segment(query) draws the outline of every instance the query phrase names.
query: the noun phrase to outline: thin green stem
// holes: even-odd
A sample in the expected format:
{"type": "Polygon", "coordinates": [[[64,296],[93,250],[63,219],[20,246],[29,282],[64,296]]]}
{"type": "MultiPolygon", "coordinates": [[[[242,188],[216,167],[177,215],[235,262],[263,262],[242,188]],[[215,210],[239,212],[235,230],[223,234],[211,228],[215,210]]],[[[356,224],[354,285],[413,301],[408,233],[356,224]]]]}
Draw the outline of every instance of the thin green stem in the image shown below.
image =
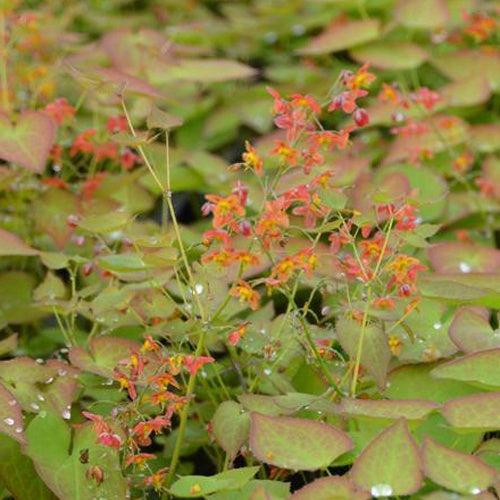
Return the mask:
{"type": "Polygon", "coordinates": [[[351,397],[355,397],[360,367],[364,341],[365,334],[367,326],[369,308],[371,301],[372,289],[371,284],[368,287],[366,301],[362,322],[361,329],[356,356],[353,375],[351,383],[350,392],[351,397]]]}

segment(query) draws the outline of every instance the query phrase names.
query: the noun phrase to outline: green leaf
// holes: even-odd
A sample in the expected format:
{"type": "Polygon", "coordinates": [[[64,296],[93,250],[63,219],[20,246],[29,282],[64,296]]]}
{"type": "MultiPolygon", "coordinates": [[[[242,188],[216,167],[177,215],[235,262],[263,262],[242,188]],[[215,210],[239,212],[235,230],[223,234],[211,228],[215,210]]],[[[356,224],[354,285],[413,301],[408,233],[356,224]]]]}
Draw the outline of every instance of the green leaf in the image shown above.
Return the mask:
{"type": "Polygon", "coordinates": [[[352,448],[352,443],[349,437],[341,431],[327,424],[313,420],[285,417],[273,417],[251,412],[250,439],[250,447],[254,455],[263,462],[280,467],[295,470],[314,470],[325,467],[331,464],[335,458],[348,451],[352,448]]]}
{"type": "Polygon", "coordinates": [[[489,274],[483,273],[433,274],[428,274],[422,277],[419,281],[419,289],[423,296],[433,299],[443,300],[454,303],[460,303],[475,304],[493,308],[500,308],[500,274],[494,272],[489,274]]]}
{"type": "Polygon", "coordinates": [[[63,299],[67,297],[67,290],[65,285],[63,281],[53,273],[48,272],[43,282],[34,290],[33,297],[37,302],[44,301],[53,301],[56,299],[63,299]]]}
{"type": "Polygon", "coordinates": [[[500,331],[494,331],[489,322],[489,311],[485,309],[481,311],[476,308],[469,307],[465,307],[457,311],[451,324],[449,330],[450,338],[463,352],[468,353],[500,347],[500,331]]]}
{"type": "Polygon", "coordinates": [[[34,275],[26,272],[18,271],[11,271],[0,274],[0,325],[3,320],[8,323],[19,324],[28,323],[39,319],[45,315],[40,309],[32,305],[32,295],[36,284],[34,275]]]}
{"type": "Polygon", "coordinates": [[[162,129],[167,130],[178,127],[182,125],[183,121],[182,119],[164,111],[163,111],[156,106],[152,104],[151,110],[147,118],[147,126],[149,129],[154,128],[158,128],[162,129]]]}
{"type": "Polygon", "coordinates": [[[354,483],[359,487],[370,491],[373,497],[409,495],[419,489],[423,481],[419,452],[416,444],[409,431],[405,420],[401,419],[382,431],[363,451],[354,462],[350,475],[354,483]]]}
{"type": "Polygon", "coordinates": [[[491,124],[480,124],[471,126],[470,133],[472,146],[477,150],[483,153],[493,153],[500,150],[500,126],[495,123],[491,124]]]}
{"type": "Polygon", "coordinates": [[[434,245],[428,249],[427,254],[432,265],[437,272],[443,274],[452,274],[461,272],[465,274],[472,273],[492,273],[500,267],[500,251],[494,248],[481,246],[476,244],[470,244],[458,242],[442,242],[434,245]]]}
{"type": "Polygon", "coordinates": [[[481,383],[491,387],[500,387],[500,379],[498,375],[498,368],[500,365],[500,348],[496,348],[467,355],[437,366],[431,373],[433,377],[481,383]]]}
{"type": "Polygon", "coordinates": [[[468,78],[472,75],[481,76],[487,80],[492,90],[497,92],[500,87],[500,65],[497,64],[499,56],[499,49],[491,47],[491,50],[471,49],[458,50],[454,52],[440,54],[432,58],[431,63],[446,76],[453,80],[464,80],[468,78]]]}
{"type": "Polygon", "coordinates": [[[445,4],[443,0],[399,0],[394,8],[394,17],[398,22],[407,28],[412,29],[419,29],[432,30],[438,28],[443,28],[446,24],[448,17],[448,12],[445,4]]]}
{"type": "Polygon", "coordinates": [[[414,399],[410,400],[395,400],[397,401],[386,400],[344,399],[341,403],[341,410],[343,414],[351,416],[376,418],[383,419],[395,419],[404,418],[408,420],[422,420],[431,412],[441,405],[425,400],[414,399]]]}
{"type": "Polygon", "coordinates": [[[256,73],[255,69],[239,62],[226,59],[192,59],[178,60],[174,65],[171,61],[163,67],[160,63],[151,74],[151,79],[156,82],[179,81],[207,83],[222,82],[230,80],[243,79],[253,77],[256,73]]]}
{"type": "Polygon", "coordinates": [[[258,471],[260,467],[246,467],[244,468],[234,469],[222,472],[213,476],[184,476],[174,483],[170,489],[170,493],[176,497],[183,498],[199,498],[220,491],[237,489],[243,487],[258,471]]]}
{"type": "Polygon", "coordinates": [[[366,492],[357,491],[350,479],[345,476],[334,476],[330,477],[325,477],[318,479],[296,491],[288,500],[364,500],[368,498],[366,492]]]}
{"type": "Polygon", "coordinates": [[[423,457],[424,469],[426,476],[436,483],[444,487],[460,493],[471,494],[478,494],[492,485],[496,478],[497,474],[495,470],[482,462],[479,458],[456,451],[441,445],[429,438],[424,438],[423,445],[423,457]]]}
{"type": "Polygon", "coordinates": [[[462,396],[477,392],[479,390],[465,383],[455,380],[437,379],[430,376],[429,372],[437,365],[433,364],[413,364],[399,367],[390,372],[388,379],[388,386],[385,392],[385,396],[394,400],[417,398],[441,403],[453,398],[462,396]]]}
{"type": "Polygon", "coordinates": [[[25,444],[25,438],[23,432],[23,419],[22,410],[20,405],[16,398],[5,386],[0,383],[0,433],[4,434],[8,436],[22,444],[25,444]]]}
{"type": "Polygon", "coordinates": [[[452,426],[462,429],[493,431],[500,429],[500,392],[492,392],[490,393],[480,393],[454,399],[447,402],[441,410],[441,413],[452,426]]]}
{"type": "MultiPolygon", "coordinates": [[[[361,354],[361,365],[374,379],[381,390],[385,388],[386,375],[391,355],[386,336],[380,327],[375,324],[368,324],[365,329],[361,354]]],[[[342,319],[337,322],[336,330],[339,341],[343,348],[349,355],[352,360],[356,359],[359,345],[361,338],[361,326],[357,321],[346,319],[342,319]]]]}
{"type": "Polygon", "coordinates": [[[113,254],[99,257],[98,262],[99,266],[106,270],[114,272],[128,272],[143,271],[148,267],[141,256],[134,253],[129,253],[125,254],[113,254]]]}
{"type": "Polygon", "coordinates": [[[492,438],[483,442],[480,446],[475,453],[479,458],[487,464],[493,467],[500,473],[500,438],[492,438]]]}
{"type": "Polygon", "coordinates": [[[46,162],[51,148],[54,142],[56,130],[55,122],[46,113],[35,111],[23,111],[19,116],[14,126],[5,114],[0,114],[0,159],[17,164],[35,173],[41,173],[44,171],[46,162]]]}
{"type": "Polygon", "coordinates": [[[318,36],[309,40],[306,46],[299,49],[297,52],[302,55],[317,55],[326,54],[342,50],[377,39],[380,35],[380,24],[378,20],[371,19],[369,20],[346,20],[339,23],[335,23],[318,36]]]}
{"type": "Polygon", "coordinates": [[[4,356],[4,355],[16,350],[18,346],[18,334],[16,333],[11,335],[0,341],[0,356],[4,356]]]}
{"type": "Polygon", "coordinates": [[[26,449],[27,455],[31,457],[39,474],[45,482],[58,497],[79,500],[94,498],[105,498],[109,500],[121,500],[127,497],[127,483],[122,475],[117,451],[96,442],[96,436],[91,423],[87,423],[73,430],[73,437],[71,428],[62,419],[51,413],[43,411],[32,420],[26,431],[28,442],[26,449]],[[88,469],[94,465],[99,466],[104,474],[104,481],[99,485],[95,481],[87,479],[85,475],[88,469]],[[79,460],[81,451],[88,449],[89,461],[85,464],[79,460]]]}
{"type": "Polygon", "coordinates": [[[233,401],[225,401],[218,406],[212,420],[214,436],[217,442],[229,456],[232,461],[235,458],[243,444],[247,441],[249,434],[250,418],[241,405],[233,401]]]}
{"type": "Polygon", "coordinates": [[[32,203],[31,208],[31,216],[34,220],[37,231],[47,237],[55,244],[58,249],[63,249],[69,242],[74,231],[67,223],[68,216],[74,216],[80,213],[79,201],[76,195],[65,190],[54,188],[49,188],[48,190],[35,198],[32,203]]]}
{"type": "Polygon", "coordinates": [[[18,236],[5,230],[0,228],[0,256],[28,255],[39,255],[39,251],[33,248],[28,245],[18,236]]]}
{"type": "Polygon", "coordinates": [[[54,494],[43,482],[38,475],[30,458],[21,451],[21,447],[19,443],[5,435],[0,434],[0,480],[5,486],[16,500],[58,500],[54,494]]]}
{"type": "Polygon", "coordinates": [[[474,76],[462,79],[448,84],[440,88],[439,91],[447,104],[454,107],[471,106],[486,102],[489,98],[491,93],[489,84],[485,78],[481,76],[474,76]]]}
{"type": "Polygon", "coordinates": [[[232,490],[215,493],[206,498],[213,500],[233,500],[236,498],[239,500],[257,500],[261,498],[276,500],[279,499],[288,499],[290,496],[290,484],[288,483],[272,480],[250,480],[246,485],[236,490],[232,490]],[[266,496],[262,496],[263,491],[266,496]],[[261,496],[255,496],[261,493],[261,496]]]}
{"type": "Polygon", "coordinates": [[[70,350],[69,357],[71,364],[85,371],[106,377],[112,376],[114,368],[118,365],[119,361],[129,358],[131,351],[139,351],[140,344],[128,339],[108,337],[97,337],[90,340],[90,353],[80,347],[74,347],[70,350]]]}
{"type": "Polygon", "coordinates": [[[428,53],[418,45],[407,42],[374,42],[351,50],[350,55],[357,61],[361,63],[366,63],[378,69],[393,70],[415,69],[428,59],[428,53]]]}
{"type": "Polygon", "coordinates": [[[78,223],[79,228],[92,233],[105,234],[119,230],[124,228],[129,221],[130,217],[127,213],[115,211],[117,212],[95,215],[89,215],[81,219],[78,223]]]}

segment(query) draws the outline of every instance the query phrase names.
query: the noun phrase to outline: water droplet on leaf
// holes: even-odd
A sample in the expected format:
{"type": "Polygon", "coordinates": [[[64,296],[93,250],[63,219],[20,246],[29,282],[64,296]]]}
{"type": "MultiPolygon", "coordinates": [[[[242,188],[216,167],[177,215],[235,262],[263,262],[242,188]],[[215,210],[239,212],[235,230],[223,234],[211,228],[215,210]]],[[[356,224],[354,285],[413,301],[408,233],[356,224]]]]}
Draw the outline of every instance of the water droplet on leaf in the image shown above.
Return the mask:
{"type": "Polygon", "coordinates": [[[393,491],[392,487],[390,485],[384,484],[373,485],[370,491],[373,497],[386,497],[392,495],[393,491]]]}
{"type": "Polygon", "coordinates": [[[4,419],[5,424],[9,425],[10,426],[14,425],[15,422],[13,418],[12,418],[9,417],[4,419]]]}

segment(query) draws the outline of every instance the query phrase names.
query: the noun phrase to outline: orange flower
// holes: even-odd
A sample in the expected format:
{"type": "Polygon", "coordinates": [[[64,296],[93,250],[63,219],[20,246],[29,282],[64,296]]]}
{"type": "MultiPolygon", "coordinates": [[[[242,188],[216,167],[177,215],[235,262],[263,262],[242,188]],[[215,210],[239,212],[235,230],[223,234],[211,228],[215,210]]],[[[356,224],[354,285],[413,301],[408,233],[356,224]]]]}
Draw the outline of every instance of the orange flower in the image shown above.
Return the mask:
{"type": "Polygon", "coordinates": [[[134,382],[128,378],[125,374],[117,370],[115,370],[113,374],[114,379],[120,383],[120,389],[126,389],[129,395],[132,400],[136,398],[137,394],[134,382]]]}
{"type": "Polygon", "coordinates": [[[239,299],[240,302],[247,302],[252,310],[257,310],[259,306],[260,300],[260,295],[245,281],[240,279],[230,290],[230,295],[239,299]]]}
{"type": "Polygon", "coordinates": [[[286,142],[282,141],[275,141],[276,146],[270,151],[270,155],[277,155],[281,157],[285,163],[286,163],[291,167],[296,166],[298,157],[298,151],[295,149],[289,146],[286,142]]]}
{"type": "Polygon", "coordinates": [[[149,453],[138,453],[140,454],[126,456],[125,465],[126,468],[133,464],[138,466],[139,470],[142,470],[144,468],[144,464],[146,460],[151,460],[156,458],[156,455],[149,453]]]}
{"type": "Polygon", "coordinates": [[[377,79],[375,75],[367,71],[369,66],[368,64],[364,64],[357,72],[346,78],[345,85],[347,88],[352,89],[368,88],[375,79],[377,79]]]}
{"type": "Polygon", "coordinates": [[[233,230],[237,231],[238,227],[235,220],[235,217],[241,217],[245,215],[245,210],[240,201],[240,197],[236,194],[232,194],[226,197],[210,194],[205,196],[207,201],[202,208],[203,215],[207,215],[212,212],[214,217],[213,222],[214,228],[219,229],[229,225],[233,230]]]}
{"type": "Polygon", "coordinates": [[[166,474],[169,469],[167,468],[162,468],[153,474],[147,477],[143,480],[143,484],[148,486],[152,486],[157,491],[161,490],[165,479],[166,474]]]}
{"type": "Polygon", "coordinates": [[[248,142],[250,141],[245,141],[245,146],[246,152],[242,156],[244,163],[245,167],[253,170],[257,175],[261,175],[263,172],[263,161],[256,151],[254,147],[248,142]]]}

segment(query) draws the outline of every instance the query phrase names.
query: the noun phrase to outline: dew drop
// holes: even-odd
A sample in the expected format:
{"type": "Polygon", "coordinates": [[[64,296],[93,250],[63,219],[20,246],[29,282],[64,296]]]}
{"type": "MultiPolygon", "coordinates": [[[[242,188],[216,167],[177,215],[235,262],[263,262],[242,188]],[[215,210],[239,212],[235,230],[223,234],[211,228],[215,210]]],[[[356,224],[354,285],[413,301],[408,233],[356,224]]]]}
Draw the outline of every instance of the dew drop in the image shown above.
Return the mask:
{"type": "Polygon", "coordinates": [[[64,409],[61,414],[63,419],[69,420],[71,417],[71,411],[68,409],[64,409]]]}
{"type": "Polygon", "coordinates": [[[198,283],[198,284],[195,285],[195,290],[196,294],[200,295],[202,294],[204,289],[203,285],[198,283]]]}
{"type": "Polygon", "coordinates": [[[10,426],[14,425],[15,422],[13,418],[12,418],[9,417],[4,419],[5,424],[9,425],[10,426]]]}
{"type": "Polygon", "coordinates": [[[41,394],[37,394],[37,399],[40,401],[45,401],[45,397],[41,394]]]}
{"type": "Polygon", "coordinates": [[[61,369],[58,370],[58,375],[61,376],[65,376],[67,373],[67,371],[61,368],[61,369]]]}
{"type": "Polygon", "coordinates": [[[265,370],[264,368],[264,373],[267,375],[271,375],[272,371],[271,369],[267,368],[265,370]]]}
{"type": "Polygon", "coordinates": [[[53,382],[54,381],[54,377],[51,377],[45,381],[45,384],[49,384],[53,382]]]}
{"type": "Polygon", "coordinates": [[[22,427],[16,427],[15,430],[16,433],[22,433],[23,430],[22,427]]]}
{"type": "Polygon", "coordinates": [[[460,262],[459,264],[459,268],[462,273],[470,273],[471,271],[471,267],[468,263],[464,262],[460,262]]]}
{"type": "Polygon", "coordinates": [[[33,410],[38,411],[40,408],[40,406],[36,403],[31,403],[30,406],[33,410]]]}
{"type": "Polygon", "coordinates": [[[8,405],[11,406],[11,407],[16,405],[17,403],[18,402],[14,399],[8,401],[8,405]]]}
{"type": "Polygon", "coordinates": [[[390,485],[384,484],[379,484],[373,486],[370,491],[373,497],[384,497],[392,495],[393,491],[392,487],[390,485]]]}
{"type": "Polygon", "coordinates": [[[473,487],[470,489],[470,493],[473,495],[476,495],[480,494],[482,490],[478,487],[473,487]]]}
{"type": "Polygon", "coordinates": [[[40,364],[44,364],[44,360],[42,358],[38,358],[34,361],[36,361],[36,363],[40,364]]]}
{"type": "Polygon", "coordinates": [[[442,328],[442,324],[439,322],[437,322],[433,324],[433,328],[436,330],[438,330],[442,328]]]}

